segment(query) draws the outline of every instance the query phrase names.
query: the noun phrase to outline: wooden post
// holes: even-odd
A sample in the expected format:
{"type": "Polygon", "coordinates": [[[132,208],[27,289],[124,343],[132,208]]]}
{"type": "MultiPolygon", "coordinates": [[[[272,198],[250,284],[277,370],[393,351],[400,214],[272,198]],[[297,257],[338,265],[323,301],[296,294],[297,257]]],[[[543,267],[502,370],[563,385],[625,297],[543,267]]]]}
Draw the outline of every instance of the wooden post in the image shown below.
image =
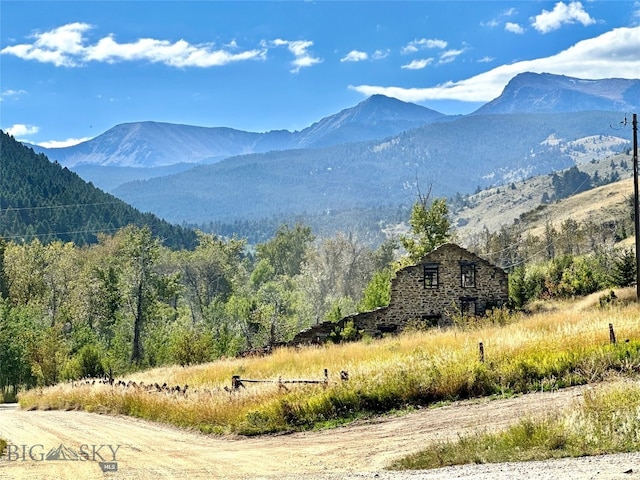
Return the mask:
{"type": "Polygon", "coordinates": [[[484,349],[483,342],[480,342],[479,345],[479,359],[481,363],[484,363],[485,360],[484,355],[484,349]]]}
{"type": "Polygon", "coordinates": [[[324,371],[324,383],[327,384],[328,384],[328,369],[325,368],[324,371]]]}
{"type": "Polygon", "coordinates": [[[612,323],[609,324],[610,343],[612,344],[616,344],[616,338],[614,328],[612,323]]]}

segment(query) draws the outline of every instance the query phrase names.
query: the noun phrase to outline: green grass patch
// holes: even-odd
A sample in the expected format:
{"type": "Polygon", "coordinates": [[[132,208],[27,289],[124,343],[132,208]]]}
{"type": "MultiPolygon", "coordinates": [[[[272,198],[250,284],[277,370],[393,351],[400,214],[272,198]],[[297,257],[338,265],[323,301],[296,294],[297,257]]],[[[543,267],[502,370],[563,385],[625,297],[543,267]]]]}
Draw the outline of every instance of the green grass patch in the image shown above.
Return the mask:
{"type": "Polygon", "coordinates": [[[394,462],[388,469],[395,470],[418,470],[473,463],[513,462],[627,452],[640,450],[640,386],[633,384],[603,386],[585,393],[581,402],[566,411],[539,419],[526,418],[504,431],[496,433],[479,433],[463,436],[456,441],[437,443],[420,452],[394,462]]]}

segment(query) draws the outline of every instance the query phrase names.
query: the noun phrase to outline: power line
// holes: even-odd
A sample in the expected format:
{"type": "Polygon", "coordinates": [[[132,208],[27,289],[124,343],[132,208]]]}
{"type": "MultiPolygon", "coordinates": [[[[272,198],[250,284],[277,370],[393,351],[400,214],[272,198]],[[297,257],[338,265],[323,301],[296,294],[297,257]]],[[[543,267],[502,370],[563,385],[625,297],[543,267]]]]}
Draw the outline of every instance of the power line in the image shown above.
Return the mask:
{"type": "Polygon", "coordinates": [[[109,228],[89,230],[82,230],[62,232],[56,232],[38,233],[30,234],[8,235],[0,235],[0,238],[9,239],[20,239],[51,236],[55,237],[63,235],[83,234],[88,233],[93,234],[105,232],[110,232],[117,231],[122,227],[115,227],[113,228],[109,228]]]}
{"type": "Polygon", "coordinates": [[[125,202],[119,201],[113,201],[109,202],[85,203],[70,204],[62,205],[42,206],[24,207],[11,207],[11,206],[0,209],[0,213],[5,213],[9,211],[39,210],[54,209],[74,207],[81,207],[105,205],[121,204],[125,202]]]}

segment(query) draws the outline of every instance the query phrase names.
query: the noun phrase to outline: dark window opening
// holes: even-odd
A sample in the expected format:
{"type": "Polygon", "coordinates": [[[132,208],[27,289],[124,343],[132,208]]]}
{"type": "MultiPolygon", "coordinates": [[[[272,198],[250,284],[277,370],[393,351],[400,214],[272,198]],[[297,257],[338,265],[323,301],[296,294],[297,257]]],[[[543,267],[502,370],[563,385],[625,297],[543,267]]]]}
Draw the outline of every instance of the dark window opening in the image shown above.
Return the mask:
{"type": "Polygon", "coordinates": [[[461,298],[461,314],[464,316],[477,316],[477,298],[461,298]]]}
{"type": "Polygon", "coordinates": [[[430,326],[437,326],[441,320],[443,315],[439,314],[426,314],[421,316],[421,320],[426,324],[430,326]]]}
{"type": "Polygon", "coordinates": [[[461,272],[461,287],[465,288],[474,287],[476,286],[476,267],[475,263],[470,263],[464,262],[460,264],[461,272]]]}
{"type": "Polygon", "coordinates": [[[424,264],[424,289],[433,289],[438,288],[439,282],[439,264],[424,264]]]}

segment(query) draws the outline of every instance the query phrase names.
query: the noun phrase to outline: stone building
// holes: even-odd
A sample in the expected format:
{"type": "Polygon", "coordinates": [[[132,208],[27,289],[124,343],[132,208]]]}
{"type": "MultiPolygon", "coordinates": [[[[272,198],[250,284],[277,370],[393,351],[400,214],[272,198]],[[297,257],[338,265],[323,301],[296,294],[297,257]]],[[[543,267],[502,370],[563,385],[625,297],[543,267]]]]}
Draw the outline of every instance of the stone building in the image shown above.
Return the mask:
{"type": "Polygon", "coordinates": [[[336,323],[327,322],[315,326],[297,335],[292,342],[296,344],[323,341],[337,328],[344,326],[349,321],[353,321],[356,328],[374,337],[387,333],[399,333],[411,322],[422,322],[434,326],[451,324],[453,316],[467,316],[484,315],[486,311],[504,305],[508,300],[508,278],[505,271],[463,248],[457,245],[449,243],[440,246],[428,254],[418,264],[399,269],[391,285],[391,298],[389,306],[372,311],[349,316],[336,323]]]}

